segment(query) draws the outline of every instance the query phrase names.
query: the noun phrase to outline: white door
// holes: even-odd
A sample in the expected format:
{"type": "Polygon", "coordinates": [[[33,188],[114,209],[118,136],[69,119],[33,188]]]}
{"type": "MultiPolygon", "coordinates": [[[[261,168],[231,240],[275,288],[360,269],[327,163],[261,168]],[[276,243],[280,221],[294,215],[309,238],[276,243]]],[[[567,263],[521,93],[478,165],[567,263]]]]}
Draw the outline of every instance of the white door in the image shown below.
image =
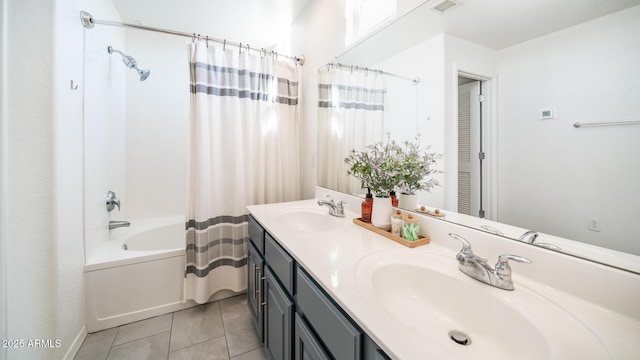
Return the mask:
{"type": "Polygon", "coordinates": [[[481,213],[481,163],[480,159],[481,155],[481,136],[480,81],[474,81],[470,83],[459,85],[458,92],[458,212],[469,215],[483,217],[481,213]]]}

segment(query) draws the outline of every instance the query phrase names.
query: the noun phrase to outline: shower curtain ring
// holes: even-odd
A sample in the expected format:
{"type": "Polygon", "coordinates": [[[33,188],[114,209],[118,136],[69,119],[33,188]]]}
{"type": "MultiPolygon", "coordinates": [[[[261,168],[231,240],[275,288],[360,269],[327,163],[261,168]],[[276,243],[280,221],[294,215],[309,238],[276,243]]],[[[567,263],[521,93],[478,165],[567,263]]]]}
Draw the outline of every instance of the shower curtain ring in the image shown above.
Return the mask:
{"type": "Polygon", "coordinates": [[[242,48],[242,43],[239,43],[239,54],[241,54],[242,48]]]}
{"type": "Polygon", "coordinates": [[[247,54],[249,54],[250,48],[249,44],[246,44],[247,52],[247,54]]]}
{"type": "Polygon", "coordinates": [[[223,39],[223,51],[227,50],[226,49],[226,41],[227,43],[226,39],[223,39]]]}
{"type": "Polygon", "coordinates": [[[196,35],[194,32],[192,38],[192,43],[195,43],[196,39],[196,35]]]}
{"type": "Polygon", "coordinates": [[[206,39],[206,46],[208,49],[208,43],[209,39],[207,34],[206,39]]]}

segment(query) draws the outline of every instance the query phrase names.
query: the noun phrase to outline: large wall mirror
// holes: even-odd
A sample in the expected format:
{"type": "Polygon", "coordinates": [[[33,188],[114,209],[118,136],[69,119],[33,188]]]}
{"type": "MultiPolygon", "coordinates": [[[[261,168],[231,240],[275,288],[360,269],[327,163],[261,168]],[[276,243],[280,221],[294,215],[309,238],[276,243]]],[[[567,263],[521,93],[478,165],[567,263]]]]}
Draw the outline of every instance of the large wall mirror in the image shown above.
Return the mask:
{"type": "MultiPolygon", "coordinates": [[[[421,141],[444,155],[438,166],[444,173],[436,175],[442,186],[418,196],[418,203],[442,210],[448,215],[443,219],[518,240],[529,229],[540,234],[533,244],[640,273],[640,246],[635,225],[640,218],[640,57],[640,0],[584,1],[529,1],[466,0],[443,12],[433,9],[440,1],[425,1],[337,56],[336,62],[379,70],[409,78],[421,78],[417,85],[396,76],[385,76],[385,97],[382,133],[401,141],[420,133],[421,141]]],[[[325,161],[323,151],[319,149],[318,185],[351,193],[358,192],[336,188],[336,179],[325,176],[347,177],[343,162],[325,161]]],[[[330,135],[319,112],[319,144],[330,135]]]]}

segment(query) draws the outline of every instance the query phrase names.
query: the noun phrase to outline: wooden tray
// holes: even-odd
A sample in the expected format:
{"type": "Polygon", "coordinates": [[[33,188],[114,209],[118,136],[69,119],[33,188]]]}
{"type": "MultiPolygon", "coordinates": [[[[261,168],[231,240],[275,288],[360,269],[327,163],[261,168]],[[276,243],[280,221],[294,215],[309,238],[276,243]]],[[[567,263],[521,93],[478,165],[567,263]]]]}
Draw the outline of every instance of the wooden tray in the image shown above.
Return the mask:
{"type": "Polygon", "coordinates": [[[429,215],[435,217],[445,217],[446,215],[445,213],[438,209],[439,213],[434,213],[436,212],[428,209],[423,210],[419,208],[418,208],[414,211],[421,213],[429,215]]]}
{"type": "Polygon", "coordinates": [[[357,225],[372,231],[408,247],[413,248],[419,246],[428,244],[430,241],[430,237],[426,236],[419,235],[419,239],[414,241],[409,241],[399,236],[395,236],[388,231],[378,228],[369,223],[363,222],[361,218],[354,218],[353,223],[357,225]]]}

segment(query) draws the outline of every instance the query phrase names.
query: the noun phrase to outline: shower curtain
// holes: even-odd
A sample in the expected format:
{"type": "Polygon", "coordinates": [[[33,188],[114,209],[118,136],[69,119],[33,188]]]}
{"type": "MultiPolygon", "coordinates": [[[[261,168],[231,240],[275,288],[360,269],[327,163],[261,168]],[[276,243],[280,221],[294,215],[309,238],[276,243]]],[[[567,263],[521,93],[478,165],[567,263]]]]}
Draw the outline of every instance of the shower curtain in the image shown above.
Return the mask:
{"type": "Polygon", "coordinates": [[[188,215],[186,227],[186,297],[202,304],[220,290],[242,291],[246,289],[248,224],[247,205],[299,200],[301,195],[301,183],[298,100],[299,68],[293,62],[238,49],[214,47],[198,41],[188,43],[190,68],[191,96],[188,180],[188,215]]]}
{"type": "Polygon", "coordinates": [[[318,154],[318,170],[318,181],[319,185],[343,192],[355,194],[363,193],[360,182],[353,177],[347,175],[348,167],[343,160],[351,150],[362,150],[368,145],[384,139],[384,124],[383,120],[385,87],[383,74],[377,71],[365,70],[355,70],[351,68],[342,68],[329,65],[318,69],[318,154]]]}

